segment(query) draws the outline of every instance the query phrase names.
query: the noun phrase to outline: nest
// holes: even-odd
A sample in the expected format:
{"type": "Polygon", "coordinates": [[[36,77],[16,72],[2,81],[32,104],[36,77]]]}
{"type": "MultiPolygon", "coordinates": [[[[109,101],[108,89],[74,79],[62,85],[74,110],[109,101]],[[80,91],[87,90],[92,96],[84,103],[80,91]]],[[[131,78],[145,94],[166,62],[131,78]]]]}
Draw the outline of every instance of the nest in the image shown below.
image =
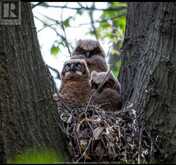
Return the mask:
{"type": "Polygon", "coordinates": [[[123,111],[113,112],[108,112],[95,105],[75,106],[64,103],[64,102],[58,98],[57,103],[59,119],[59,125],[61,129],[68,139],[69,149],[73,162],[105,162],[128,163],[150,163],[158,153],[157,145],[158,136],[152,137],[150,133],[140,126],[135,110],[129,108],[123,111]]]}

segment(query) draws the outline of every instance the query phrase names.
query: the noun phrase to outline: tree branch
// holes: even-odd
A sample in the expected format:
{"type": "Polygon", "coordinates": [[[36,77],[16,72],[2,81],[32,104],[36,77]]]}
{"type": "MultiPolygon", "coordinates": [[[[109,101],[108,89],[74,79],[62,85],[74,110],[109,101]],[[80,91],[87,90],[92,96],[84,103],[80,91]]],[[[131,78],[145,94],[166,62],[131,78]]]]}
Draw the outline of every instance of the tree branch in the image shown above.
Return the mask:
{"type": "Polygon", "coordinates": [[[61,78],[59,71],[52,67],[47,64],[46,64],[48,68],[55,72],[57,74],[56,78],[58,79],[62,79],[61,78]]]}
{"type": "MultiPolygon", "coordinates": [[[[63,6],[53,5],[49,5],[46,7],[58,8],[66,9],[75,10],[90,10],[105,11],[116,11],[125,10],[128,8],[123,6],[118,7],[114,7],[104,8],[97,8],[93,7],[95,8],[85,7],[81,6],[83,7],[70,7],[65,5],[63,6]]],[[[41,7],[45,7],[46,6],[43,6],[41,7]]]]}
{"type": "MultiPolygon", "coordinates": [[[[67,47],[69,54],[71,53],[69,46],[69,44],[66,38],[64,37],[66,36],[64,36],[57,32],[59,31],[55,30],[57,29],[51,26],[54,25],[60,24],[59,25],[61,26],[62,23],[58,21],[55,20],[56,24],[48,24],[36,16],[34,16],[36,19],[43,23],[43,25],[51,28],[56,34],[58,36],[64,41],[66,47],[67,47]]],[[[45,16],[46,18],[48,17],[46,16],[45,16]]]]}
{"type": "MultiPolygon", "coordinates": [[[[111,19],[112,20],[118,19],[119,18],[123,16],[126,16],[126,13],[122,13],[124,14],[120,14],[119,16],[115,16],[108,19],[94,20],[94,24],[97,23],[107,22],[107,21],[111,19]]],[[[88,23],[84,23],[77,25],[79,26],[73,26],[71,27],[75,27],[75,28],[80,26],[89,25],[90,25],[90,22],[86,22],[88,23]]]]}
{"type": "Polygon", "coordinates": [[[47,6],[46,2],[39,2],[35,4],[32,4],[32,9],[33,9],[38,6],[42,6],[43,7],[47,6]]]}
{"type": "Polygon", "coordinates": [[[91,24],[93,31],[93,32],[95,36],[97,40],[98,38],[98,37],[96,29],[94,22],[93,13],[95,6],[95,2],[93,2],[91,8],[93,10],[90,10],[89,15],[91,23],[91,24]]]}
{"type": "Polygon", "coordinates": [[[67,47],[68,51],[70,55],[71,58],[71,52],[67,38],[66,32],[63,21],[63,13],[61,11],[61,20],[60,24],[61,22],[61,27],[64,33],[65,40],[66,42],[65,43],[67,47]]]}

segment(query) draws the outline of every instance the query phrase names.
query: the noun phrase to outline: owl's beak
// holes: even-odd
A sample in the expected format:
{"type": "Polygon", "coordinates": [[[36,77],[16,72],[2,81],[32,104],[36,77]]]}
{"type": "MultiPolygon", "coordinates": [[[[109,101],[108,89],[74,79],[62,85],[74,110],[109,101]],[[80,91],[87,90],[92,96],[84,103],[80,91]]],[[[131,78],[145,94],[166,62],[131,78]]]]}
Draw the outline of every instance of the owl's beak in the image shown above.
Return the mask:
{"type": "Polygon", "coordinates": [[[76,71],[75,67],[76,66],[72,63],[70,67],[70,71],[73,72],[75,72],[76,71]]]}

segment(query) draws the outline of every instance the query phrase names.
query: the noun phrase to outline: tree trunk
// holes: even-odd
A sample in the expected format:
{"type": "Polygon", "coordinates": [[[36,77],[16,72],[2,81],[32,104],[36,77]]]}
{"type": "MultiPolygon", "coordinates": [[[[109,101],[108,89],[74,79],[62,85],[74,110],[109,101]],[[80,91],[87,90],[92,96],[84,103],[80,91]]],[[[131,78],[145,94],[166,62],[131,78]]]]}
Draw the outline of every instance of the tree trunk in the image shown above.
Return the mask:
{"type": "Polygon", "coordinates": [[[16,153],[23,152],[24,149],[34,147],[48,147],[56,150],[57,152],[61,151],[67,161],[68,155],[66,148],[64,136],[62,135],[58,125],[58,118],[57,109],[55,103],[53,102],[52,95],[54,91],[53,85],[50,74],[42,59],[37,38],[36,27],[35,29],[32,12],[30,3],[22,2],[21,7],[21,12],[22,20],[21,25],[15,26],[8,26],[6,25],[0,26],[0,76],[0,114],[1,126],[2,128],[0,133],[0,145],[7,149],[4,151],[0,150],[0,155],[5,152],[8,159],[9,158],[16,153]],[[1,138],[2,134],[4,138],[1,138]],[[5,139],[5,144],[3,139],[5,139]]]}
{"type": "Polygon", "coordinates": [[[159,131],[159,137],[162,137],[162,143],[165,157],[163,161],[167,162],[176,163],[176,119],[175,121],[176,115],[176,2],[168,3],[156,2],[151,3],[147,2],[148,3],[128,3],[128,9],[127,24],[122,56],[123,56],[122,62],[122,66],[120,74],[120,79],[122,86],[123,99],[124,103],[124,108],[131,103],[132,108],[136,110],[138,114],[144,114],[143,118],[145,122],[145,127],[150,129],[159,131]]]}
{"type": "MultiPolygon", "coordinates": [[[[5,147],[5,143],[2,131],[0,131],[0,164],[2,164],[6,163],[6,155],[5,150],[6,152],[5,147]]],[[[1,130],[2,130],[2,129],[1,128],[1,130]]]]}

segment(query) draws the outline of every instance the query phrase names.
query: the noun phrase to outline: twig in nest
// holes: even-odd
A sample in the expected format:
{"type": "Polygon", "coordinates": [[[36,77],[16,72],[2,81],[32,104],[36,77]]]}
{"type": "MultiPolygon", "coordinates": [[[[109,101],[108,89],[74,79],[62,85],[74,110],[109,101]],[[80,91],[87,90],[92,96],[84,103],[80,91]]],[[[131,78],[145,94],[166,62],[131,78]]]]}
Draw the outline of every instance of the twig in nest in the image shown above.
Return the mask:
{"type": "Polygon", "coordinates": [[[68,111],[64,104],[62,102],[61,108],[57,108],[60,110],[59,115],[65,112],[65,111],[72,116],[71,123],[67,124],[68,132],[67,136],[72,145],[73,156],[73,160],[77,162],[84,161],[107,161],[111,162],[114,161],[118,162],[135,163],[146,163],[150,162],[150,157],[153,156],[156,149],[155,146],[155,141],[151,143],[151,137],[144,133],[143,123],[141,126],[137,119],[136,113],[134,113],[132,108],[128,108],[123,111],[119,111],[118,113],[104,111],[98,107],[93,105],[86,105],[82,107],[77,107],[71,108],[70,106],[71,111],[68,111]],[[87,107],[86,112],[84,111],[87,107]],[[147,151],[153,152],[151,153],[147,151]]]}
{"type": "Polygon", "coordinates": [[[89,141],[89,142],[86,148],[83,153],[80,157],[76,162],[79,162],[85,155],[90,146],[92,139],[91,137],[89,141]]]}

